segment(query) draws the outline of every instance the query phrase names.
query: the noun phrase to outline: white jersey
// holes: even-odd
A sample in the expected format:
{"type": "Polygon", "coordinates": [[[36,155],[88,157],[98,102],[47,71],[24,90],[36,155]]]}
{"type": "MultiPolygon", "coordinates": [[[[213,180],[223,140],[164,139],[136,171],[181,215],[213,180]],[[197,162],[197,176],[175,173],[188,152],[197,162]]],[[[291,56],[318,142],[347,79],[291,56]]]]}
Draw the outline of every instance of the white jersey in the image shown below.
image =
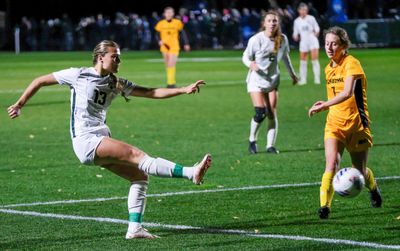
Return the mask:
{"type": "MultiPolygon", "coordinates": [[[[105,128],[108,128],[106,124],[106,112],[113,99],[118,95],[122,93],[115,88],[115,79],[109,75],[105,77],[100,76],[92,66],[88,68],[72,68],[54,72],[53,75],[59,84],[69,86],[71,90],[71,119],[70,123],[71,137],[74,138],[78,136],[105,128]]],[[[125,96],[129,96],[135,86],[135,84],[123,79],[119,79],[119,82],[123,84],[122,94],[125,96]]]]}
{"type": "Polygon", "coordinates": [[[260,69],[257,73],[249,69],[246,82],[249,84],[255,80],[260,88],[271,88],[276,87],[279,83],[279,76],[280,74],[278,62],[283,59],[290,75],[294,76],[295,74],[288,55],[289,51],[290,51],[289,44],[287,37],[283,34],[281,44],[278,53],[274,52],[275,42],[266,36],[264,32],[259,32],[251,37],[243,54],[242,61],[248,67],[250,67],[251,62],[254,61],[260,69]],[[261,79],[264,81],[259,81],[261,79]]]}
{"type": "Polygon", "coordinates": [[[303,18],[300,17],[300,16],[295,19],[294,23],[293,32],[293,36],[296,37],[300,34],[300,40],[306,40],[311,39],[315,37],[315,33],[319,33],[320,32],[320,28],[316,20],[313,16],[309,15],[307,15],[303,18]]]}

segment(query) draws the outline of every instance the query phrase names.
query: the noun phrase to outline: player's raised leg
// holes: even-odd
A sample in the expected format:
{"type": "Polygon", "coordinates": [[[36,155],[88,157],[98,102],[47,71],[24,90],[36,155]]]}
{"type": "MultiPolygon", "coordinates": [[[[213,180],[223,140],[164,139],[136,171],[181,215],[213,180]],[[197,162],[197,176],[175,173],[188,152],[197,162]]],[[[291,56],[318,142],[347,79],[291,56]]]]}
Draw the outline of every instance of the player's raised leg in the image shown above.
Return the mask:
{"type": "Polygon", "coordinates": [[[105,137],[100,143],[96,150],[95,163],[104,167],[122,177],[130,181],[131,185],[128,198],[129,224],[126,239],[141,238],[156,238],[157,236],[150,234],[147,230],[142,227],[142,223],[146,199],[146,194],[148,183],[148,174],[163,177],[173,177],[186,178],[197,184],[201,184],[204,176],[211,164],[211,155],[206,154],[200,162],[191,167],[186,167],[164,159],[151,157],[139,149],[135,147],[120,141],[111,138],[105,137]]]}
{"type": "Polygon", "coordinates": [[[267,112],[268,123],[267,128],[267,137],[266,152],[269,153],[277,154],[280,152],[275,148],[275,144],[278,132],[278,126],[277,109],[276,109],[278,98],[278,90],[274,90],[266,94],[267,112]]]}
{"type": "Polygon", "coordinates": [[[256,141],[257,143],[258,134],[261,123],[263,122],[266,117],[266,105],[265,94],[261,92],[250,92],[250,96],[255,110],[255,113],[251,120],[250,125],[249,146],[248,151],[249,149],[249,153],[254,154],[258,152],[257,146],[256,141]]]}
{"type": "MultiPolygon", "coordinates": [[[[134,173],[138,172],[139,170],[147,174],[162,177],[170,177],[185,178],[191,180],[196,184],[200,184],[205,173],[211,165],[211,155],[207,153],[199,163],[191,167],[185,167],[181,165],[162,158],[154,158],[148,155],[139,149],[135,147],[120,141],[107,137],[105,137],[96,149],[96,153],[95,164],[109,168],[110,165],[117,165],[121,164],[124,166],[130,166],[134,173]]],[[[119,175],[129,180],[132,174],[131,172],[125,173],[127,169],[117,170],[110,169],[119,175]]]]}
{"type": "Polygon", "coordinates": [[[325,141],[325,147],[326,165],[324,175],[323,173],[320,189],[320,202],[319,217],[322,219],[326,219],[329,217],[334,191],[332,184],[333,178],[340,165],[341,157],[343,153],[344,149],[344,145],[339,140],[332,138],[326,138],[325,141]]]}
{"type": "Polygon", "coordinates": [[[350,154],[352,161],[353,167],[356,168],[362,172],[364,176],[365,180],[365,186],[369,191],[370,195],[370,199],[372,207],[381,207],[382,203],[382,197],[380,191],[380,190],[374,177],[374,175],[371,169],[367,167],[368,154],[368,150],[364,150],[366,151],[358,152],[351,152],[350,154]]]}

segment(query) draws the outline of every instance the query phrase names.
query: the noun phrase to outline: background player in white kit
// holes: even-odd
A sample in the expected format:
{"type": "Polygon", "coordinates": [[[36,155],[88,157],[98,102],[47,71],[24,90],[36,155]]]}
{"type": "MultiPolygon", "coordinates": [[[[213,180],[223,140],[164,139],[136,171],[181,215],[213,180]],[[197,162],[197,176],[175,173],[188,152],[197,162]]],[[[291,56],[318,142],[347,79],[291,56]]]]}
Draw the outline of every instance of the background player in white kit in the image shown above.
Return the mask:
{"type": "Polygon", "coordinates": [[[115,97],[120,94],[125,98],[129,96],[136,96],[150,98],[167,98],[179,95],[196,93],[204,82],[200,80],[188,86],[174,89],[160,88],[149,88],[141,87],[125,79],[117,78],[114,74],[118,72],[120,61],[120,48],[114,41],[102,41],[95,48],[93,54],[93,61],[94,67],[84,68],[72,68],[56,72],[36,78],[27,88],[15,104],[8,108],[8,113],[11,118],[18,117],[22,108],[31,97],[42,87],[56,84],[67,85],[71,90],[71,136],[74,150],[81,163],[88,165],[97,165],[102,166],[131,182],[128,198],[129,224],[126,239],[139,238],[153,238],[157,237],[145,231],[141,224],[145,207],[146,192],[148,184],[148,174],[165,177],[176,177],[187,178],[196,184],[200,184],[204,175],[211,164],[211,156],[207,153],[200,162],[192,167],[185,167],[161,158],[153,158],[134,146],[125,143],[111,138],[109,129],[105,122],[107,109],[115,97]]]}
{"type": "Polygon", "coordinates": [[[319,43],[318,39],[320,28],[316,20],[312,15],[308,15],[308,6],[304,3],[299,3],[298,9],[299,17],[296,18],[294,22],[293,33],[293,39],[296,41],[300,41],[299,49],[300,53],[300,80],[299,85],[303,85],[307,83],[307,58],[309,53],[311,54],[312,66],[313,71],[314,75],[314,84],[320,84],[320,65],[318,60],[319,48],[319,43]]]}
{"type": "Polygon", "coordinates": [[[274,146],[276,139],[278,127],[277,113],[276,109],[278,96],[278,87],[280,80],[280,74],[278,62],[282,59],[290,75],[293,80],[293,84],[296,84],[298,80],[290,60],[289,53],[289,45],[287,37],[281,32],[278,15],[276,12],[268,11],[265,16],[263,26],[263,30],[250,38],[246,49],[243,54],[242,61],[249,69],[246,81],[247,83],[247,90],[250,95],[255,111],[255,115],[251,120],[249,142],[249,152],[253,154],[257,153],[258,151],[256,142],[259,128],[263,120],[267,117],[268,119],[267,144],[266,149],[268,153],[278,153],[278,150],[274,146]]]}

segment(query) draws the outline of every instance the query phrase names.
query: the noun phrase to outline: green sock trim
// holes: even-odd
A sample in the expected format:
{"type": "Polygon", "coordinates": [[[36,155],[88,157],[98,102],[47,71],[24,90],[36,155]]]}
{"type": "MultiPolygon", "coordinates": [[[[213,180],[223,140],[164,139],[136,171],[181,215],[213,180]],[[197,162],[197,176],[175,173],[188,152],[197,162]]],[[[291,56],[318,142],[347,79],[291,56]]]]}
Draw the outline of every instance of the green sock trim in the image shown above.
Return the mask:
{"type": "Polygon", "coordinates": [[[173,174],[172,172],[173,177],[183,177],[183,166],[179,164],[175,164],[175,166],[173,170],[173,174]]]}
{"type": "Polygon", "coordinates": [[[140,213],[129,213],[129,222],[133,222],[142,223],[143,215],[140,213]]]}

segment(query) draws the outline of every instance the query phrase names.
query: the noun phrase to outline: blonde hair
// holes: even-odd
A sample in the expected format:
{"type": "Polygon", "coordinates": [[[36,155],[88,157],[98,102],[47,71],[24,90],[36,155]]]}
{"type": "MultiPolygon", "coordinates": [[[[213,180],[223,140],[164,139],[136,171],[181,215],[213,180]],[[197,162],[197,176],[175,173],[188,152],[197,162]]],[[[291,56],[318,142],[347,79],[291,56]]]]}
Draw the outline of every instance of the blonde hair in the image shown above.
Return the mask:
{"type": "Polygon", "coordinates": [[[100,56],[104,56],[108,51],[107,49],[110,47],[119,48],[119,46],[116,42],[109,40],[103,40],[95,46],[95,47],[92,54],[92,59],[93,65],[96,65],[98,61],[98,57],[100,56]]]}
{"type": "Polygon", "coordinates": [[[343,46],[347,54],[349,46],[350,48],[351,42],[347,33],[345,29],[342,28],[337,26],[333,26],[324,31],[324,37],[325,39],[327,34],[331,34],[335,35],[339,38],[340,42],[340,45],[343,46]]]}
{"type": "Polygon", "coordinates": [[[278,25],[274,35],[273,33],[274,45],[274,53],[278,53],[278,51],[281,45],[282,39],[282,31],[281,31],[279,14],[276,11],[270,10],[264,14],[263,20],[262,31],[266,30],[265,29],[264,23],[265,19],[268,15],[272,15],[276,16],[278,20],[278,25]]]}

